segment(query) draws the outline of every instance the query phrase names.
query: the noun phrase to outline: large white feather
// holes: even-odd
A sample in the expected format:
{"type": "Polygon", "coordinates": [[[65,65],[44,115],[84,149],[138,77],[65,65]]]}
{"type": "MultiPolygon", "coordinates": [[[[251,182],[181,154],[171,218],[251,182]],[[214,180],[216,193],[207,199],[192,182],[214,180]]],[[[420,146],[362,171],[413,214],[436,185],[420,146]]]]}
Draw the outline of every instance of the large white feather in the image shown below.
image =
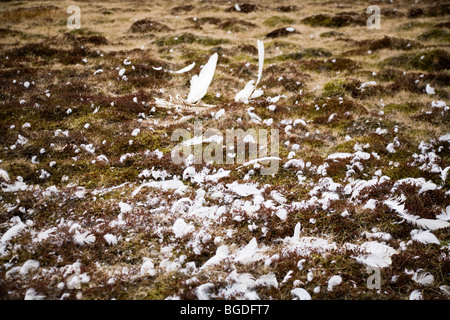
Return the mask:
{"type": "Polygon", "coordinates": [[[255,87],[258,85],[261,79],[262,75],[264,60],[264,45],[262,40],[257,40],[257,44],[258,50],[259,59],[258,66],[259,66],[258,73],[257,81],[256,82],[255,87]]]}
{"type": "Polygon", "coordinates": [[[246,84],[244,88],[236,94],[235,99],[236,102],[243,102],[248,105],[250,98],[257,98],[263,94],[262,90],[256,88],[260,81],[261,80],[264,62],[264,46],[263,41],[257,39],[258,55],[258,70],[257,81],[251,80],[246,84]]]}
{"type": "Polygon", "coordinates": [[[295,227],[294,230],[294,234],[292,239],[294,242],[298,242],[300,238],[301,226],[300,222],[298,222],[295,227]]]}
{"type": "Polygon", "coordinates": [[[218,58],[218,54],[214,53],[209,59],[207,63],[203,67],[199,74],[200,75],[194,75],[191,80],[191,86],[190,91],[186,100],[187,103],[195,103],[203,98],[207,91],[210,85],[214,75],[217,63],[218,58]]]}
{"type": "Polygon", "coordinates": [[[435,230],[448,227],[450,226],[450,223],[446,221],[431,219],[422,218],[419,216],[417,216],[407,213],[407,211],[404,204],[401,204],[399,200],[390,198],[390,199],[384,201],[384,205],[385,204],[393,210],[397,211],[400,217],[404,219],[408,222],[416,225],[424,229],[435,230]]]}

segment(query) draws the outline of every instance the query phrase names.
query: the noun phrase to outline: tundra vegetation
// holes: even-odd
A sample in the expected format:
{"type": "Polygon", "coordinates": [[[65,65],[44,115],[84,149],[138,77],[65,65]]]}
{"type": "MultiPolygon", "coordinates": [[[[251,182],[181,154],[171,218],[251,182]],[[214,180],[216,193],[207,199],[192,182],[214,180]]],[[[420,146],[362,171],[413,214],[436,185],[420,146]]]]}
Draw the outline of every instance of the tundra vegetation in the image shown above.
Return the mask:
{"type": "Polygon", "coordinates": [[[381,29],[370,29],[366,26],[368,1],[248,1],[236,3],[222,0],[152,1],[80,1],[81,29],[69,29],[66,1],[0,1],[0,299],[395,299],[450,299],[450,178],[450,100],[449,1],[414,0],[378,1],[381,12],[381,29]],[[227,129],[279,130],[279,169],[274,175],[262,175],[263,163],[195,163],[189,158],[174,164],[170,154],[178,142],[169,139],[176,129],[194,130],[194,123],[200,121],[204,128],[214,128],[225,134],[227,129]],[[215,53],[218,57],[216,71],[207,92],[195,110],[160,107],[154,98],[187,97],[191,79],[215,53]],[[258,40],[264,41],[265,63],[258,87],[264,94],[246,101],[235,101],[235,95],[258,74],[258,40]],[[379,268],[379,286],[368,285],[369,268],[379,268]]]}

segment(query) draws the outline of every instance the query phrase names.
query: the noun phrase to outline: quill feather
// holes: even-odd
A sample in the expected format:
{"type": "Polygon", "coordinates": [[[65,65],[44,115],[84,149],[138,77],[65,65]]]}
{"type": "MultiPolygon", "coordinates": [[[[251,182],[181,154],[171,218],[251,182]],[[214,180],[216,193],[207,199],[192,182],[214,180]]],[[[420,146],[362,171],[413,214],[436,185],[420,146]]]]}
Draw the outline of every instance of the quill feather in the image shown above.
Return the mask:
{"type": "Polygon", "coordinates": [[[213,78],[215,71],[217,63],[218,58],[218,54],[214,53],[209,59],[200,72],[199,75],[194,75],[191,80],[191,86],[190,91],[186,100],[187,103],[195,103],[203,98],[206,93],[213,78]]]}

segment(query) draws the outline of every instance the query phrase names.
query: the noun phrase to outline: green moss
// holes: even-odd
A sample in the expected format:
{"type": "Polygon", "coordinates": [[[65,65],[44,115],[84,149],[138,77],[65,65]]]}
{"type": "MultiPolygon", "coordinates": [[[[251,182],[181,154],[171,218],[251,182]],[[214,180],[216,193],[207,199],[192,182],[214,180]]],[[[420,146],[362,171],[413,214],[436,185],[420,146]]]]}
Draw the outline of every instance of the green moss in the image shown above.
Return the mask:
{"type": "Polygon", "coordinates": [[[423,107],[423,105],[419,103],[410,102],[406,102],[408,103],[396,104],[392,103],[385,106],[384,110],[386,114],[397,112],[399,112],[407,114],[411,114],[415,112],[423,107]]]}
{"type": "Polygon", "coordinates": [[[450,54],[448,51],[440,49],[436,49],[425,52],[411,53],[406,53],[396,56],[385,59],[382,63],[382,65],[386,65],[405,68],[410,69],[418,69],[426,71],[435,71],[448,70],[450,67],[450,54]]]}
{"type": "Polygon", "coordinates": [[[345,81],[341,79],[336,79],[328,82],[324,85],[323,90],[323,95],[326,96],[342,96],[345,92],[344,87],[345,81]]]}
{"type": "Polygon", "coordinates": [[[419,39],[427,41],[434,40],[442,42],[450,42],[450,32],[447,31],[443,29],[441,29],[435,28],[437,29],[432,29],[423,33],[419,35],[419,39]]]}
{"type": "Polygon", "coordinates": [[[217,45],[229,43],[229,40],[225,39],[219,39],[208,37],[202,36],[198,36],[191,33],[184,33],[179,36],[168,36],[162,37],[155,41],[155,44],[159,46],[173,46],[181,44],[190,44],[197,43],[206,46],[217,46],[217,45]]]}
{"type": "Polygon", "coordinates": [[[414,21],[409,21],[400,25],[395,29],[398,29],[400,31],[408,31],[417,28],[422,28],[432,25],[428,22],[414,21]]]}
{"type": "MultiPolygon", "coordinates": [[[[400,165],[396,167],[394,166],[388,166],[383,169],[383,174],[388,176],[390,177],[392,181],[396,181],[410,177],[413,178],[419,178],[424,176],[424,172],[418,169],[417,167],[410,166],[406,165],[408,164],[400,163],[400,165]]],[[[404,161],[406,160],[402,160],[400,161],[404,161]]]]}
{"type": "Polygon", "coordinates": [[[306,18],[302,20],[302,23],[309,25],[313,27],[337,27],[332,18],[332,16],[324,14],[318,14],[306,18]]]}
{"type": "Polygon", "coordinates": [[[267,63],[282,62],[290,60],[299,60],[307,58],[322,57],[328,57],[332,56],[332,54],[329,50],[321,48],[307,48],[301,51],[293,52],[279,55],[272,58],[266,59],[267,63]]]}
{"type": "Polygon", "coordinates": [[[263,24],[270,27],[282,26],[292,24],[296,21],[295,20],[285,16],[271,16],[264,21],[263,24]]]}

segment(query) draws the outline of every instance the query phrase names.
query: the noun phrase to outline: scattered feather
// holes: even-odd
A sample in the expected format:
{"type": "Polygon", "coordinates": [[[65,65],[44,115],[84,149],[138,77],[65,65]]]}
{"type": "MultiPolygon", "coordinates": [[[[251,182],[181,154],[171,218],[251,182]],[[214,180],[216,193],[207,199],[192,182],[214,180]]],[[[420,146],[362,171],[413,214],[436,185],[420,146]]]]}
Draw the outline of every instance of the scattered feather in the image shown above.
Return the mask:
{"type": "Polygon", "coordinates": [[[173,73],[177,74],[181,74],[187,72],[188,72],[194,68],[195,64],[195,62],[193,62],[193,63],[184,68],[181,69],[177,71],[170,71],[173,73]]]}
{"type": "Polygon", "coordinates": [[[210,283],[205,283],[207,284],[200,285],[200,286],[196,288],[195,292],[198,299],[201,300],[210,300],[210,291],[213,287],[214,289],[214,284],[210,283]]]}
{"type": "Polygon", "coordinates": [[[424,231],[415,229],[411,231],[411,233],[412,239],[421,243],[426,244],[440,244],[440,242],[434,234],[433,234],[428,230],[424,231]]]}
{"type": "Polygon", "coordinates": [[[331,277],[328,282],[327,291],[333,291],[334,287],[335,287],[342,283],[342,277],[338,275],[335,275],[331,277]]]}
{"type": "Polygon", "coordinates": [[[292,290],[291,291],[291,295],[295,297],[294,298],[293,300],[311,300],[311,296],[310,295],[305,289],[301,288],[296,288],[292,290]]]}
{"type": "Polygon", "coordinates": [[[409,297],[409,300],[423,300],[423,296],[421,291],[417,289],[413,291],[412,291],[409,297]]]}

